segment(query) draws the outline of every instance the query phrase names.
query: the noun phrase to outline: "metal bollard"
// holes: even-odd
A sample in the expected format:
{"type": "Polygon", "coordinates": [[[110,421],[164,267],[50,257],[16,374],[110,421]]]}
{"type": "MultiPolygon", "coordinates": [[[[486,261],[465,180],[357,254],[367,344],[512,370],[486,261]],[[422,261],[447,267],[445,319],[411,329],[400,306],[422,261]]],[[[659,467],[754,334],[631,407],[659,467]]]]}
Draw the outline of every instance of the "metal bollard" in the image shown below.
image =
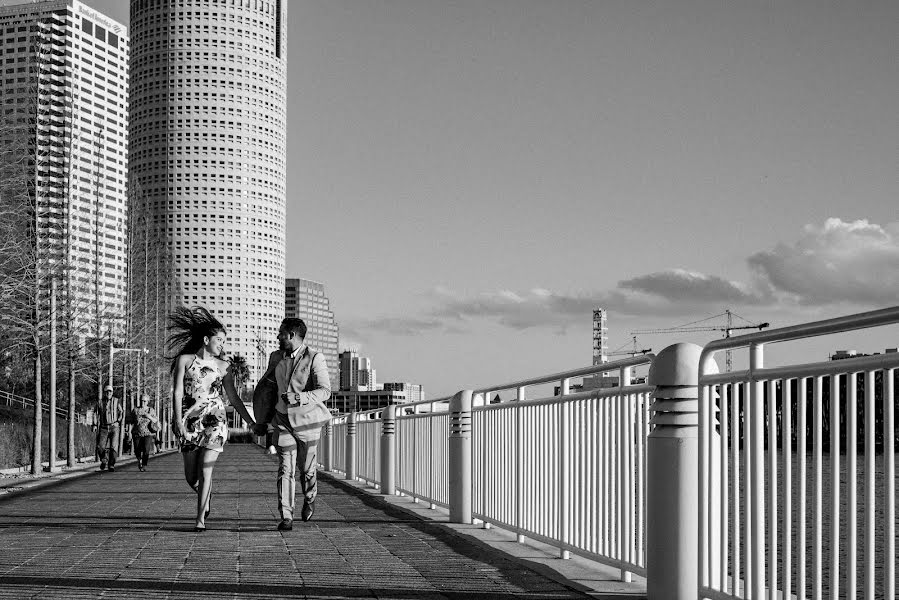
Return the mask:
{"type": "Polygon", "coordinates": [[[346,480],[354,480],[356,476],[355,443],[356,431],[356,412],[351,412],[347,418],[347,426],[345,446],[346,480]]]}
{"type": "MultiPolygon", "coordinates": [[[[652,429],[647,441],[647,541],[646,550],[647,596],[648,600],[695,600],[698,596],[699,456],[698,421],[698,368],[702,347],[688,343],[677,343],[662,350],[653,361],[648,377],[650,385],[655,386],[651,423],[652,429]]],[[[717,368],[709,364],[704,373],[717,372],[717,368]]]]}
{"type": "Polygon", "coordinates": [[[450,401],[451,429],[448,444],[449,455],[448,459],[450,522],[466,524],[472,524],[472,449],[471,445],[472,411],[472,390],[463,390],[454,395],[450,401]]]}
{"type": "Polygon", "coordinates": [[[387,495],[392,495],[396,494],[395,476],[396,470],[395,458],[396,452],[396,405],[387,405],[382,412],[382,432],[380,444],[381,460],[381,493],[387,495]]]}
{"type": "Polygon", "coordinates": [[[333,436],[333,429],[332,420],[329,420],[324,427],[322,439],[322,463],[324,471],[329,472],[332,470],[333,436]]]}

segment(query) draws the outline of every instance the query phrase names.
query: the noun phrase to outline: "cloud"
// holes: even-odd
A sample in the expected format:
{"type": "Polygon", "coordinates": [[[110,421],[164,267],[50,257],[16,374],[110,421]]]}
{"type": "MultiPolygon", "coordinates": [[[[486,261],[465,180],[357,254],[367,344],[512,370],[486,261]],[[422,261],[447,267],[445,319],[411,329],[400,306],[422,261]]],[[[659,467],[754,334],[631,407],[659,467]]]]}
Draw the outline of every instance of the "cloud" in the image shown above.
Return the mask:
{"type": "Polygon", "coordinates": [[[819,226],[806,225],[797,241],[753,254],[747,260],[752,276],[748,283],[679,268],[659,271],[620,281],[611,289],[569,293],[538,287],[528,290],[501,289],[474,294],[463,294],[441,286],[422,294],[433,307],[415,316],[395,316],[354,322],[345,330],[355,338],[365,340],[373,333],[411,336],[429,332],[456,334],[468,333],[474,321],[491,321],[501,326],[520,331],[538,327],[551,328],[563,335],[569,327],[581,327],[591,319],[594,308],[603,307],[619,317],[672,317],[701,316],[719,312],[725,306],[738,309],[747,306],[770,309],[820,306],[837,303],[891,305],[899,298],[899,222],[881,226],[862,220],[847,223],[832,217],[819,226]]]}
{"type": "Polygon", "coordinates": [[[748,263],[759,279],[781,293],[791,296],[804,305],[820,305],[838,303],[893,305],[899,297],[899,223],[892,223],[882,226],[863,220],[845,222],[838,218],[828,218],[822,226],[806,225],[800,238],[792,244],[780,244],[770,251],[759,252],[749,257],[748,263]]]}
{"type": "Polygon", "coordinates": [[[753,291],[743,284],[715,276],[679,269],[674,269],[650,274],[619,282],[618,287],[657,296],[675,302],[726,303],[761,304],[771,301],[765,294],[753,291]]]}
{"type": "Polygon", "coordinates": [[[640,290],[620,289],[569,294],[556,292],[543,288],[536,288],[526,291],[501,290],[481,293],[474,296],[455,294],[444,288],[434,291],[435,308],[429,314],[445,322],[466,322],[478,319],[488,319],[510,329],[523,330],[535,327],[552,327],[557,329],[557,333],[563,334],[568,326],[574,325],[581,326],[592,317],[592,310],[602,307],[621,315],[638,316],[648,314],[680,315],[691,314],[695,306],[674,302],[661,296],[648,294],[640,290]]]}
{"type": "Polygon", "coordinates": [[[372,333],[380,333],[399,336],[413,336],[428,332],[444,329],[444,325],[441,321],[434,319],[411,317],[384,317],[364,320],[354,320],[341,327],[341,338],[346,333],[347,337],[363,340],[369,340],[372,333]]]}

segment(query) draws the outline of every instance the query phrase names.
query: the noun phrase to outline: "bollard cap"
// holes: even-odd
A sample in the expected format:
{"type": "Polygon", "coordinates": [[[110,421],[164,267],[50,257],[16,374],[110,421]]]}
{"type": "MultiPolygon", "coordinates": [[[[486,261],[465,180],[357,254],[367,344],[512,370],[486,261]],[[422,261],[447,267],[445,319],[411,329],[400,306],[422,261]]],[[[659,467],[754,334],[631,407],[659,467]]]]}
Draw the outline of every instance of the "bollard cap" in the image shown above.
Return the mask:
{"type": "MultiPolygon", "coordinates": [[[[648,374],[648,384],[654,386],[697,386],[699,361],[703,347],[690,343],[678,343],[667,347],[660,352],[653,361],[648,374]]],[[[706,374],[719,373],[718,365],[710,354],[706,359],[706,374]]]]}

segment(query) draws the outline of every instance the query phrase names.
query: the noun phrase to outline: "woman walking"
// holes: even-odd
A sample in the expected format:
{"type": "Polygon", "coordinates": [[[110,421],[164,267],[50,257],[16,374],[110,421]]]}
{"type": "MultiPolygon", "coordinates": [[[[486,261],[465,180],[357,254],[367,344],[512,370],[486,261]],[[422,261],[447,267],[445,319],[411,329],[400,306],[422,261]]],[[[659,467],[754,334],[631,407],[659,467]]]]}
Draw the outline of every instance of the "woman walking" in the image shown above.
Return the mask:
{"type": "Polygon", "coordinates": [[[184,463],[185,480],[197,494],[197,511],[195,531],[201,532],[206,530],[205,519],[209,516],[213,469],[227,439],[228,431],[223,395],[251,428],[255,423],[237,393],[230,363],[220,358],[223,351],[226,334],[224,326],[203,307],[190,308],[178,307],[170,317],[168,348],[175,353],[171,367],[174,379],[172,427],[179,441],[184,463]]]}
{"type": "Polygon", "coordinates": [[[141,394],[138,405],[131,410],[125,420],[125,424],[130,426],[130,431],[133,441],[133,446],[138,465],[139,471],[145,471],[149,456],[153,453],[155,436],[161,427],[155,411],[149,404],[149,395],[141,394]]]}

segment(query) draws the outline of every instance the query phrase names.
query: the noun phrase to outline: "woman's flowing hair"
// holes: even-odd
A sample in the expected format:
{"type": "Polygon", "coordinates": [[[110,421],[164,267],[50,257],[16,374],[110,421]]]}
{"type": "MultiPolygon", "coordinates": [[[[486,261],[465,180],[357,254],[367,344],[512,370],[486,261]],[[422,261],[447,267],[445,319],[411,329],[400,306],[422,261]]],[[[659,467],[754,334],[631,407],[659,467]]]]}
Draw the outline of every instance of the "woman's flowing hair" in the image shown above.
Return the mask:
{"type": "Polygon", "coordinates": [[[169,315],[168,338],[166,343],[170,356],[166,357],[172,359],[171,372],[174,373],[178,359],[181,355],[194,354],[204,346],[204,337],[212,337],[218,333],[225,333],[225,327],[208,310],[202,307],[195,307],[191,309],[182,306],[177,308],[169,315]]]}

